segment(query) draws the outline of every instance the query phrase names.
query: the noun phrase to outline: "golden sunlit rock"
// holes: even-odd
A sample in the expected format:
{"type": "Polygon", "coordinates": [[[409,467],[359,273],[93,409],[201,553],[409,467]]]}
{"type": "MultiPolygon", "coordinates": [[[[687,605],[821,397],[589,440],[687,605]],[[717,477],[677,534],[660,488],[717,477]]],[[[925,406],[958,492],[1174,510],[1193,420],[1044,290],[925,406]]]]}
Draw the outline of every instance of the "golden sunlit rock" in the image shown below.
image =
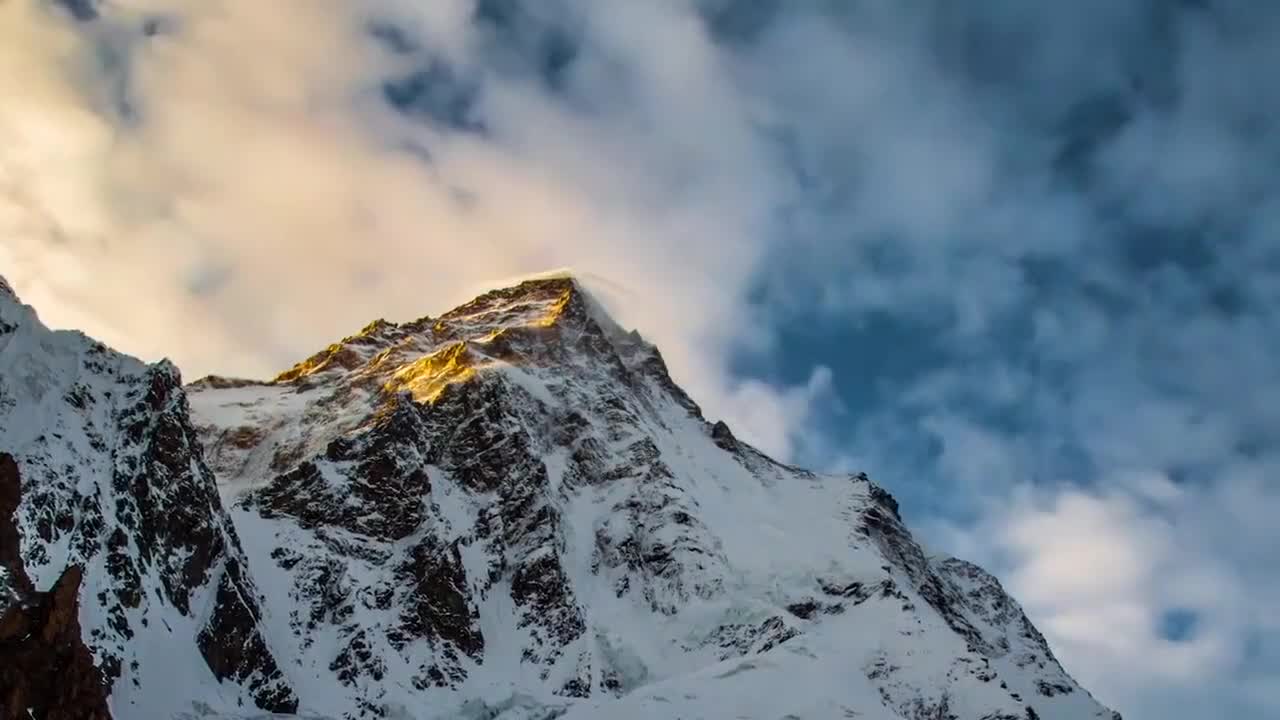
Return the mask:
{"type": "Polygon", "coordinates": [[[466,343],[458,342],[432,354],[422,357],[398,370],[384,385],[384,390],[390,393],[409,392],[415,401],[428,404],[435,402],[446,387],[452,384],[466,381],[476,374],[476,362],[466,343]]]}

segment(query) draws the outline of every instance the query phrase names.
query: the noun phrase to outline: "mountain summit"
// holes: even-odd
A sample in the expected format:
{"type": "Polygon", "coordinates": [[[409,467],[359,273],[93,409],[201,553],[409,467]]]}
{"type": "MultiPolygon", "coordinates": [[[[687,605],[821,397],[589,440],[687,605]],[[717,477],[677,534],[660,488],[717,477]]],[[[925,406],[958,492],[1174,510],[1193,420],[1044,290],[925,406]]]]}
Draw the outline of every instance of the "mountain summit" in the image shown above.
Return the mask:
{"type": "Polygon", "coordinates": [[[673,382],[657,349],[616,324],[573,278],[552,276],[492,291],[440,316],[401,324],[377,321],[265,382],[209,377],[181,389],[170,365],[148,367],[91,343],[49,332],[13,301],[0,303],[0,449],[11,448],[24,481],[16,513],[23,562],[46,588],[69,563],[87,568],[80,619],[118,717],[253,717],[253,708],[335,718],[864,718],[868,720],[1081,720],[1116,717],[1066,675],[1041,636],[993,577],[963,560],[926,556],[900,520],[896,502],[864,475],[820,475],[778,463],[704,418],[697,405],[673,382]],[[149,659],[162,656],[183,660],[169,673],[149,659]]]}

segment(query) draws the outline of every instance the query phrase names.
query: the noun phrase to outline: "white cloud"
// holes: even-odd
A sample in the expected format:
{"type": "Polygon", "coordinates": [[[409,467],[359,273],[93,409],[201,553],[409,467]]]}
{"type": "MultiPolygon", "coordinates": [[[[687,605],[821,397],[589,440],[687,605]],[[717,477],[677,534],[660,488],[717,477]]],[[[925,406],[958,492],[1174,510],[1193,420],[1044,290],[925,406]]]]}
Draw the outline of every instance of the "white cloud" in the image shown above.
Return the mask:
{"type": "Polygon", "coordinates": [[[784,459],[794,458],[802,449],[807,456],[820,455],[832,468],[846,464],[828,448],[816,446],[820,440],[811,437],[812,428],[816,423],[815,413],[822,411],[840,411],[840,406],[831,369],[824,366],[815,368],[804,385],[793,387],[780,392],[774,387],[757,380],[747,379],[733,383],[723,403],[724,412],[727,417],[736,418],[742,422],[741,439],[776,457],[784,459]]]}
{"type": "MultiPolygon", "coordinates": [[[[1070,334],[1040,349],[1058,363],[1051,382],[1009,371],[1005,352],[929,373],[869,418],[858,448],[870,450],[887,482],[905,489],[904,510],[910,519],[923,506],[943,514],[918,524],[933,546],[976,561],[997,573],[1045,635],[1068,671],[1105,702],[1134,718],[1188,718],[1257,714],[1271,707],[1259,679],[1274,673],[1280,585],[1273,562],[1280,545],[1280,486],[1275,485],[1280,457],[1238,399],[1269,387],[1268,374],[1254,372],[1246,361],[1268,336],[1244,331],[1219,332],[1212,353],[1176,355],[1176,384],[1135,361],[1151,337],[1133,319],[1114,320],[1099,348],[1074,361],[1070,334]],[[924,430],[937,441],[933,453],[902,453],[902,439],[924,430]],[[1218,375],[1239,373],[1236,387],[1219,391],[1218,375]]],[[[1201,336],[1206,317],[1181,314],[1175,305],[1151,307],[1140,321],[1157,324],[1163,337],[1201,336]]],[[[1070,319],[1072,307],[1058,308],[1070,319]]]]}
{"type": "MultiPolygon", "coordinates": [[[[1250,542],[1275,543],[1274,529],[1256,537],[1211,537],[1209,528],[1227,531],[1235,526],[1238,516],[1216,496],[1223,492],[1174,486],[1158,473],[1129,471],[1093,491],[1025,486],[993,503],[980,524],[970,529],[940,533],[958,547],[1002,570],[1009,589],[1036,622],[1070,672],[1104,701],[1122,708],[1139,708],[1142,716],[1199,717],[1213,697],[1204,691],[1211,686],[1226,696],[1248,693],[1246,647],[1261,625],[1259,621],[1280,598],[1261,578],[1268,570],[1243,558],[1233,545],[1250,542]],[[1160,629],[1166,613],[1190,614],[1191,625],[1185,638],[1167,638],[1160,629]]],[[[1227,495],[1241,494],[1264,512],[1276,510],[1276,493],[1226,482],[1227,495]]]]}
{"type": "Polygon", "coordinates": [[[729,343],[763,329],[740,311],[739,299],[766,246],[774,180],[722,56],[690,9],[680,4],[584,3],[576,9],[591,36],[572,67],[569,89],[593,103],[582,113],[524,76],[493,72],[486,66],[467,2],[215,1],[137,0],[109,5],[104,21],[74,29],[40,0],[16,0],[0,6],[0,88],[9,100],[0,109],[1,218],[6,232],[0,262],[17,290],[55,325],[80,327],[123,349],[152,359],[168,354],[192,377],[211,372],[264,376],[380,316],[401,320],[442,311],[465,292],[494,278],[567,265],[625,287],[614,306],[624,324],[636,326],[662,347],[675,373],[712,412],[729,418],[773,453],[790,453],[786,424],[804,415],[796,406],[809,391],[778,392],[764,385],[733,387],[722,368],[729,343]],[[380,49],[365,30],[372,17],[390,18],[463,73],[484,79],[474,112],[485,122],[484,135],[456,132],[397,116],[380,101],[381,83],[411,68],[406,59],[380,49]],[[143,38],[142,17],[163,12],[174,30],[143,38]],[[100,65],[103,52],[115,53],[111,68],[100,65]],[[127,100],[132,117],[115,112],[127,100]],[[403,151],[410,143],[430,156],[403,151]]]}
{"type": "Polygon", "coordinates": [[[941,450],[937,462],[939,471],[944,477],[976,493],[986,493],[1009,487],[1026,480],[1033,470],[1028,458],[1006,438],[980,425],[950,414],[935,414],[924,417],[920,422],[920,429],[938,440],[941,450]]]}

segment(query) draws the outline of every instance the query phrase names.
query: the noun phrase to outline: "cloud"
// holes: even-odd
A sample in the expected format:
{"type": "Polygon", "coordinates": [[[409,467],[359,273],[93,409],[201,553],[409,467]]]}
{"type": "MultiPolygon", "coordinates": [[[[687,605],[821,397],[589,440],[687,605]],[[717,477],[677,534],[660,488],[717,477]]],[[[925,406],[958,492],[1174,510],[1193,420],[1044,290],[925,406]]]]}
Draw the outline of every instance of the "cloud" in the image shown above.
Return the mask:
{"type": "MultiPolygon", "coordinates": [[[[996,569],[1048,638],[1067,668],[1102,699],[1134,717],[1192,718],[1223,715],[1264,716],[1273,705],[1261,679],[1275,672],[1279,587],[1272,565],[1280,540],[1274,518],[1280,510],[1280,449],[1271,416],[1249,397],[1275,385],[1277,371],[1252,360],[1275,351],[1276,337],[1261,307],[1229,319],[1207,304],[1190,311],[1179,304],[1180,289],[1149,297],[1140,313],[1114,315],[1090,352],[1073,347],[1074,335],[1042,336],[1030,354],[1015,341],[991,347],[960,365],[933,370],[863,422],[854,441],[884,478],[930,478],[904,487],[904,506],[933,544],[996,569]],[[900,450],[921,433],[935,444],[904,459],[900,450]]],[[[1091,306],[1059,301],[1054,310],[1066,317],[1095,312],[1091,306]]],[[[1067,324],[1089,326],[1089,320],[1070,320],[1067,324]]]]}
{"type": "Polygon", "coordinates": [[[0,257],[13,284],[55,324],[79,326],[128,351],[152,358],[169,353],[191,377],[210,372],[265,376],[381,315],[401,320],[441,311],[487,279],[566,265],[626,287],[614,304],[622,322],[636,326],[663,347],[674,370],[715,414],[729,412],[772,452],[789,453],[784,421],[798,419],[793,394],[732,383],[721,370],[728,341],[761,332],[737,302],[761,257],[777,182],[718,49],[691,8],[677,4],[567,3],[561,8],[572,21],[563,41],[572,54],[553,84],[496,54],[495,31],[524,40],[544,34],[548,17],[525,17],[501,3],[441,2],[205,2],[134,0],[100,7],[101,17],[78,26],[48,3],[20,0],[0,7],[7,98],[0,124],[10,141],[0,153],[6,238],[0,257]],[[744,396],[790,408],[777,415],[746,406],[744,396]]]}
{"type": "MultiPolygon", "coordinates": [[[[1028,303],[1043,301],[1046,281],[1078,283],[1089,292],[1132,297],[1131,277],[1117,267],[1193,263],[1209,243],[1229,246],[1246,255],[1274,257],[1274,224],[1254,236],[1233,226],[1274,217],[1276,174],[1258,160],[1280,150],[1265,118],[1278,101],[1261,75],[1274,51],[1269,39],[1280,15],[1238,3],[1087,3],[1028,12],[1017,3],[995,2],[967,8],[942,8],[934,4],[847,3],[840,22],[830,13],[791,12],[770,26],[752,49],[755,91],[792,110],[778,120],[796,173],[807,182],[808,195],[792,214],[796,242],[774,249],[771,261],[794,270],[758,279],[763,295],[777,307],[805,314],[819,301],[832,313],[860,315],[882,312],[928,319],[959,344],[1020,319],[1028,303]],[[811,282],[795,288],[796,272],[811,282]]],[[[1233,302],[1233,292],[1221,289],[1219,301],[1233,302]]]]}
{"type": "Polygon", "coordinates": [[[867,379],[843,377],[837,358],[859,352],[892,356],[843,434],[849,452],[898,494],[908,515],[934,545],[982,560],[1002,574],[1076,675],[1130,718],[1274,714],[1260,677],[1276,671],[1275,582],[1264,555],[1280,546],[1274,523],[1274,467],[1280,448],[1275,409],[1280,322],[1275,309],[1280,265],[1280,175],[1274,170],[1280,139],[1267,120],[1280,100],[1263,75],[1273,61],[1278,13],[1234,2],[1037,5],[1001,2],[960,5],[844,3],[844,21],[795,11],[758,32],[756,92],[801,110],[778,120],[792,168],[809,193],[788,215],[795,242],[770,250],[770,264],[785,270],[756,278],[757,307],[783,329],[824,314],[825,339],[792,330],[784,343],[806,339],[844,387],[867,379]]]}
{"type": "MultiPolygon", "coordinates": [[[[1241,559],[1231,546],[1245,538],[1220,535],[1235,522],[1235,514],[1214,491],[1180,489],[1166,478],[1146,476],[1117,481],[1098,491],[1067,490],[1023,492],[989,516],[975,532],[989,534],[988,552],[1003,556],[1010,588],[1034,617],[1068,667],[1104,701],[1140,709],[1143,716],[1198,717],[1210,713],[1256,713],[1264,707],[1246,700],[1255,681],[1250,672],[1249,643],[1258,641],[1275,601],[1273,582],[1267,580],[1265,566],[1241,559]]],[[[1275,492],[1249,493],[1251,502],[1275,511],[1275,492]]],[[[1232,493],[1244,490],[1228,480],[1222,487],[1232,493]]],[[[1274,543],[1273,531],[1252,539],[1274,543]]]]}
{"type": "Polygon", "coordinates": [[[759,448],[767,448],[782,458],[822,456],[827,468],[849,470],[855,466],[850,458],[841,455],[839,449],[827,445],[823,434],[811,431],[828,417],[841,415],[846,411],[835,388],[833,371],[825,366],[817,366],[811,373],[805,383],[780,390],[775,386],[749,377],[736,383],[723,402],[724,413],[742,423],[741,438],[759,448]]]}

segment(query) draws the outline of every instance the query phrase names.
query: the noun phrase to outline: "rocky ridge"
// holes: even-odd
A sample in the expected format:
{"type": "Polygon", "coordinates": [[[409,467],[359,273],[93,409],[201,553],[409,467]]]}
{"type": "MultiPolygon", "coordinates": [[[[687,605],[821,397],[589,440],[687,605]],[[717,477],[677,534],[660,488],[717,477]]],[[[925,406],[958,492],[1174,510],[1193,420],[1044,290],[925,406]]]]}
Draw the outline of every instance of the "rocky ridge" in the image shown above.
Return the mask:
{"type": "Polygon", "coordinates": [[[5,477],[8,500],[3,554],[7,568],[0,580],[0,594],[21,605],[38,587],[63,587],[69,572],[79,575],[79,626],[120,718],[163,712],[157,702],[172,695],[172,684],[191,684],[191,696],[177,699],[186,708],[191,700],[242,703],[288,712],[298,704],[261,632],[257,590],[246,572],[246,562],[235,531],[221,503],[190,420],[179,374],[170,363],[147,365],[113,351],[77,332],[52,332],[11,292],[0,296],[0,448],[13,463],[14,473],[5,477]],[[204,684],[207,698],[195,691],[204,684]]]}

